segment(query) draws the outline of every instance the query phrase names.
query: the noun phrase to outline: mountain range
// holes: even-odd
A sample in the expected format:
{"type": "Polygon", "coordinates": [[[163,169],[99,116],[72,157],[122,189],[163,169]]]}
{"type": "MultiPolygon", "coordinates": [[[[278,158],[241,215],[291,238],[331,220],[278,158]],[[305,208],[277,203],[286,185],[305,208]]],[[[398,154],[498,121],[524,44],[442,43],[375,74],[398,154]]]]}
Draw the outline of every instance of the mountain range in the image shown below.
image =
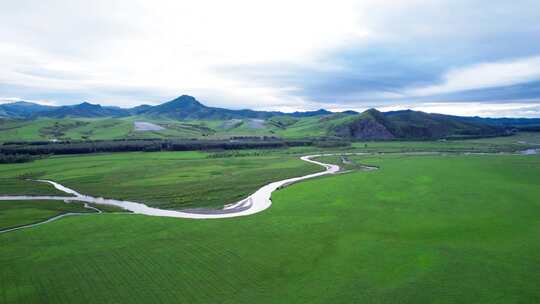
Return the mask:
{"type": "Polygon", "coordinates": [[[337,136],[347,138],[365,140],[386,139],[432,139],[456,137],[492,136],[506,134],[517,128],[525,126],[540,126],[540,119],[464,117],[420,112],[411,110],[384,112],[372,109],[362,112],[348,111],[337,113],[322,109],[314,111],[287,113],[275,111],[235,110],[206,106],[191,96],[183,95],[175,99],[155,106],[143,105],[131,108],[120,108],[84,102],[80,104],[64,106],[46,106],[24,101],[0,105],[0,117],[14,120],[31,121],[43,118],[57,119],[100,118],[126,119],[131,117],[142,120],[147,119],[154,121],[166,120],[184,122],[211,121],[224,121],[223,126],[241,124],[242,120],[249,120],[250,124],[277,130],[295,130],[288,133],[310,135],[337,136]]]}
{"type": "MultiPolygon", "coordinates": [[[[0,117],[4,117],[22,119],[32,119],[41,117],[56,118],[74,117],[83,118],[112,117],[122,117],[136,115],[145,115],[151,117],[158,117],[182,120],[221,120],[232,119],[253,118],[266,119],[275,116],[309,117],[314,116],[332,114],[332,112],[322,109],[314,111],[287,113],[272,111],[257,111],[248,109],[236,110],[205,106],[193,97],[187,95],[183,95],[175,99],[155,106],[147,105],[142,105],[131,108],[124,108],[107,106],[103,106],[86,102],[74,105],[62,106],[46,106],[24,101],[5,104],[0,104],[0,117]]],[[[357,113],[352,111],[347,111],[351,113],[357,113]]]]}

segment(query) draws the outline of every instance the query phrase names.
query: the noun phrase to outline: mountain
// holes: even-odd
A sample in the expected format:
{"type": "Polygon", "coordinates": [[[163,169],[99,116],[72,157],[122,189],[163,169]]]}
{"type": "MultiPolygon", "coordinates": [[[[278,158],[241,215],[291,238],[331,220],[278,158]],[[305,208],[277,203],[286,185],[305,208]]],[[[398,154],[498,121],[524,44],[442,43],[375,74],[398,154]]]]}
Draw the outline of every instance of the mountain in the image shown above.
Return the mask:
{"type": "Polygon", "coordinates": [[[352,117],[333,127],[330,131],[334,131],[336,136],[350,138],[366,140],[383,139],[381,140],[393,139],[398,137],[389,130],[393,129],[390,122],[386,119],[382,113],[374,109],[370,109],[360,114],[352,117]]]}
{"type": "Polygon", "coordinates": [[[58,106],[45,106],[28,102],[18,102],[0,105],[0,117],[18,118],[27,119],[42,117],[55,118],[74,117],[87,118],[110,117],[120,117],[132,115],[148,116],[154,118],[164,118],[176,120],[218,120],[241,119],[251,118],[252,119],[267,119],[271,117],[284,115],[298,118],[309,117],[332,114],[332,112],[322,109],[316,111],[285,113],[274,111],[257,111],[248,109],[236,110],[205,106],[193,97],[187,95],[183,95],[175,99],[156,106],[146,105],[142,105],[127,109],[116,107],[109,107],[85,102],[76,105],[58,106]]]}
{"type": "Polygon", "coordinates": [[[291,113],[286,114],[293,117],[301,118],[304,117],[309,117],[325,115],[333,114],[333,112],[331,112],[325,109],[318,109],[320,110],[312,111],[300,112],[298,111],[291,113]]]}
{"type": "Polygon", "coordinates": [[[540,118],[485,118],[476,116],[474,117],[466,117],[467,120],[499,126],[510,126],[517,127],[535,125],[540,125],[540,118]]]}
{"type": "Polygon", "coordinates": [[[370,109],[334,127],[332,131],[338,136],[363,140],[388,139],[438,139],[456,137],[471,137],[505,135],[510,131],[506,128],[501,126],[495,126],[480,122],[473,121],[466,117],[455,116],[439,114],[432,114],[419,111],[414,111],[410,110],[387,112],[386,113],[380,112],[375,109],[370,109]]]}
{"type": "MultiPolygon", "coordinates": [[[[289,113],[251,110],[235,110],[206,106],[191,96],[183,95],[175,99],[155,106],[142,105],[128,109],[104,106],[85,102],[75,105],[53,107],[24,102],[0,105],[0,116],[9,119],[32,119],[41,117],[58,118],[103,118],[137,116],[137,119],[168,120],[175,129],[192,129],[194,125],[200,124],[216,133],[222,132],[218,126],[214,131],[205,121],[213,120],[233,122],[235,127],[226,127],[227,134],[239,134],[243,135],[264,134],[287,137],[302,137],[335,136],[352,139],[365,140],[380,140],[403,139],[409,140],[478,137],[504,135],[516,130],[536,131],[540,130],[540,119],[465,117],[427,113],[409,110],[386,112],[370,109],[361,113],[350,111],[336,113],[323,109],[314,111],[289,113]]],[[[225,126],[227,122],[216,125],[225,126]]]]}
{"type": "Polygon", "coordinates": [[[137,115],[141,114],[145,112],[151,108],[153,107],[151,105],[144,104],[126,110],[132,115],[137,115]]]}
{"type": "Polygon", "coordinates": [[[29,102],[23,101],[19,101],[12,103],[4,104],[0,104],[0,117],[21,118],[28,118],[39,113],[41,113],[55,108],[51,106],[47,106],[29,102]]]}
{"type": "Polygon", "coordinates": [[[187,95],[183,95],[173,100],[153,107],[152,107],[140,113],[140,114],[152,117],[162,117],[179,120],[226,120],[231,119],[254,118],[265,119],[274,116],[284,114],[279,112],[271,112],[248,110],[234,110],[212,107],[208,107],[202,104],[193,97],[187,95]]]}
{"type": "Polygon", "coordinates": [[[127,116],[130,114],[128,110],[116,107],[104,107],[98,104],[92,104],[87,102],[83,102],[83,103],[75,105],[64,106],[56,107],[51,110],[46,111],[37,113],[35,116],[53,118],[78,117],[92,118],[103,117],[116,117],[127,116]]]}

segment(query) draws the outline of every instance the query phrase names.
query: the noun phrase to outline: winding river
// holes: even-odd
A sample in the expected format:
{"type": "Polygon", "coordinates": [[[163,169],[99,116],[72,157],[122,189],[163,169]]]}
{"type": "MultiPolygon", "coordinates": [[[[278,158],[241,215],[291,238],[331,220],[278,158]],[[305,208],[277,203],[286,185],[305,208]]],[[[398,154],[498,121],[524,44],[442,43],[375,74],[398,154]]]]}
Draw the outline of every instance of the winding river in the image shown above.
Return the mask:
{"type": "MultiPolygon", "coordinates": [[[[265,210],[271,206],[271,194],[276,190],[296,182],[325,175],[336,174],[341,170],[338,165],[323,163],[312,159],[323,156],[350,155],[362,155],[368,153],[340,153],[338,154],[320,154],[303,156],[299,158],[304,161],[322,166],[326,170],[320,172],[273,182],[262,187],[246,198],[236,203],[226,205],[221,209],[203,209],[205,208],[182,210],[169,210],[150,207],[142,203],[120,200],[110,199],[85,195],[51,180],[35,180],[38,182],[48,183],[52,185],[57,189],[73,196],[30,196],[26,195],[14,196],[0,196],[0,201],[31,200],[62,200],[66,202],[76,201],[85,202],[85,208],[92,209],[101,214],[100,210],[87,204],[107,205],[119,207],[135,214],[154,216],[193,219],[216,219],[237,217],[251,215],[265,210]]],[[[76,215],[87,215],[96,213],[65,213],[38,223],[2,230],[0,230],[0,233],[26,228],[32,227],[50,222],[67,216],[76,215]]],[[[413,152],[408,154],[440,154],[440,152],[413,152]]],[[[521,154],[537,154],[539,149],[534,149],[534,153],[530,153],[530,149],[525,151],[521,151],[521,154]]],[[[379,168],[370,166],[362,166],[362,170],[374,170],[379,168]]],[[[470,153],[473,154],[494,154],[492,153],[470,153]]]]}
{"type": "MultiPolygon", "coordinates": [[[[338,165],[328,164],[313,160],[313,158],[331,155],[329,154],[319,154],[315,155],[302,156],[300,159],[304,161],[322,166],[326,169],[320,172],[298,177],[278,181],[265,185],[246,198],[236,203],[230,204],[225,206],[221,209],[195,209],[178,211],[176,210],[169,210],[150,207],[142,203],[96,197],[82,194],[74,190],[64,186],[56,182],[48,180],[36,180],[39,182],[49,183],[59,190],[74,196],[0,196],[0,200],[10,201],[17,200],[50,200],[77,201],[96,204],[116,206],[137,214],[152,216],[197,219],[212,219],[227,218],[251,215],[263,211],[271,206],[271,194],[276,190],[296,182],[312,178],[339,172],[340,168],[338,165]]],[[[74,214],[65,214],[37,224],[40,224],[69,215],[76,215],[74,214]]],[[[26,226],[29,227],[37,225],[35,224],[26,226]]]]}

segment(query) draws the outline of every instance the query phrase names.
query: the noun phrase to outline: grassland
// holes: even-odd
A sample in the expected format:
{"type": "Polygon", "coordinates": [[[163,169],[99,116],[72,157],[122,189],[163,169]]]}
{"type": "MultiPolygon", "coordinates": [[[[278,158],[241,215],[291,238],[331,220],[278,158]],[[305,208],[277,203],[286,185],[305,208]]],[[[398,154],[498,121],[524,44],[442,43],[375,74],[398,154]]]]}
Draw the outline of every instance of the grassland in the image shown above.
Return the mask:
{"type": "Polygon", "coordinates": [[[93,140],[128,139],[161,138],[187,138],[200,137],[210,133],[205,126],[204,122],[190,123],[184,123],[176,121],[162,120],[155,120],[147,118],[131,117],[125,118],[97,118],[93,119],[87,118],[72,118],[56,119],[42,118],[34,120],[24,121],[6,121],[0,124],[0,142],[11,141],[19,141],[23,140],[27,141],[48,140],[84,140],[88,139],[93,140]],[[161,131],[153,131],[139,132],[134,130],[133,123],[139,120],[153,122],[163,125],[165,129],[161,131]]]}
{"type": "Polygon", "coordinates": [[[363,152],[424,152],[428,151],[447,152],[510,152],[522,150],[540,145],[540,133],[522,132],[512,136],[487,138],[460,140],[434,141],[386,141],[358,142],[351,144],[355,150],[363,152]]]}
{"type": "Polygon", "coordinates": [[[93,213],[97,211],[85,208],[84,207],[84,203],[76,202],[66,203],[62,201],[0,201],[0,230],[12,228],[35,223],[66,213],[93,213]]]}
{"type": "Polygon", "coordinates": [[[68,218],[36,228],[0,235],[0,303],[82,303],[147,303],[152,302],[175,303],[487,303],[538,303],[540,299],[538,284],[540,280],[540,202],[540,157],[508,155],[468,156],[423,156],[379,155],[349,158],[354,161],[381,166],[379,171],[349,173],[307,181],[293,185],[275,193],[272,208],[255,216],[213,221],[200,221],[130,215],[111,215],[68,218]]]}
{"type": "MultiPolygon", "coordinates": [[[[172,138],[179,139],[194,138],[217,139],[228,138],[232,136],[276,136],[284,138],[301,138],[330,136],[329,130],[333,130],[342,125],[354,120],[354,116],[341,114],[331,115],[332,116],[296,118],[283,116],[274,117],[266,121],[253,123],[253,119],[219,120],[195,120],[181,121],[162,118],[156,118],[141,116],[132,116],[121,118],[72,118],[56,119],[42,118],[28,121],[14,120],[0,120],[0,142],[13,141],[62,140],[102,140],[125,139],[163,139],[172,138]],[[136,131],[133,126],[134,121],[146,121],[162,126],[164,130],[154,131],[136,131]]],[[[370,152],[429,151],[435,150],[452,152],[461,151],[479,151],[488,152],[501,151],[501,146],[505,147],[506,152],[528,147],[524,142],[533,142],[540,143],[540,132],[533,133],[521,132],[517,135],[504,137],[462,140],[434,141],[380,141],[354,142],[352,147],[370,152]]]]}
{"type": "Polygon", "coordinates": [[[0,194],[46,194],[47,189],[51,189],[40,184],[35,186],[26,181],[21,180],[20,176],[44,179],[49,179],[59,182],[84,194],[119,199],[132,200],[163,208],[221,207],[225,204],[235,202],[245,197],[263,185],[273,181],[320,171],[320,166],[309,164],[299,160],[297,156],[278,153],[258,153],[246,154],[242,157],[210,157],[212,154],[201,152],[173,152],[151,153],[138,152],[79,156],[58,156],[35,161],[31,163],[0,165],[0,178],[7,183],[0,187],[0,194]]]}
{"type": "MultiPolygon", "coordinates": [[[[40,183],[25,179],[27,176],[23,174],[17,175],[17,173],[12,174],[5,174],[0,177],[0,195],[57,195],[68,196],[66,193],[56,190],[52,185],[44,183],[40,183]]],[[[10,166],[0,165],[0,170],[4,169],[10,166]]]]}

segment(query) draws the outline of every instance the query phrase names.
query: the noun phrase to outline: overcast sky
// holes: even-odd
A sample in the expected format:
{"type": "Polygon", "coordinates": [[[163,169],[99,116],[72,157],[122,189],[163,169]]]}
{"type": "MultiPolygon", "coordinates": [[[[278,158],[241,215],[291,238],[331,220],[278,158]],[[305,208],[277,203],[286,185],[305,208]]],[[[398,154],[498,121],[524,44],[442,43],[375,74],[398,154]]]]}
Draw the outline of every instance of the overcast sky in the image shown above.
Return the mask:
{"type": "Polygon", "coordinates": [[[60,105],[88,102],[127,107],[143,103],[157,104],[184,94],[192,95],[207,105],[227,107],[293,111],[325,108],[333,110],[377,108],[387,110],[410,108],[425,111],[464,115],[540,117],[540,0],[492,0],[314,1],[275,0],[269,1],[158,1],[0,0],[0,102],[27,100],[60,105]]]}

